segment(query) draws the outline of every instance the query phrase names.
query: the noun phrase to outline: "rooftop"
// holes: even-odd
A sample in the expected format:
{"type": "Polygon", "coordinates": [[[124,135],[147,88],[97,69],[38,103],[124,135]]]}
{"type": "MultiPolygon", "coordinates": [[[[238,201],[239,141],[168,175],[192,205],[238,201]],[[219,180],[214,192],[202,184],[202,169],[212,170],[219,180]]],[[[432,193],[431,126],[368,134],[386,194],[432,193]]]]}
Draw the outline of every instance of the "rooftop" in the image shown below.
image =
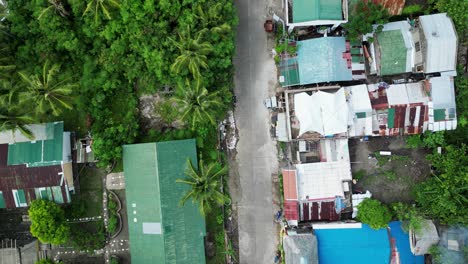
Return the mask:
{"type": "Polygon", "coordinates": [[[175,263],[179,264],[198,263],[205,263],[204,235],[206,235],[204,219],[199,212],[195,204],[189,202],[184,206],[179,205],[180,200],[189,187],[184,184],[177,184],[176,179],[184,179],[188,158],[196,165],[197,159],[195,139],[185,140],[129,145],[125,145],[123,149],[124,169],[124,174],[126,182],[126,197],[129,219],[129,230],[130,246],[132,263],[175,263]]]}
{"type": "Polygon", "coordinates": [[[280,82],[282,86],[302,85],[329,82],[344,81],[349,81],[353,80],[351,60],[346,57],[347,47],[346,42],[344,37],[322,37],[297,42],[297,57],[283,59],[280,64],[280,69],[281,73],[280,82]]]}
{"type": "Polygon", "coordinates": [[[343,20],[342,4],[342,0],[293,0],[293,11],[292,22],[295,23],[305,22],[317,20],[343,20]]]}
{"type": "Polygon", "coordinates": [[[401,30],[392,30],[388,31],[383,31],[377,34],[377,39],[380,49],[380,75],[392,75],[407,72],[406,62],[407,60],[407,51],[401,30]]]}
{"type": "MultiPolygon", "coordinates": [[[[352,226],[347,224],[340,224],[333,228],[330,224],[331,229],[325,229],[317,228],[314,224],[314,232],[317,238],[318,244],[318,252],[320,264],[331,264],[339,263],[362,264],[389,263],[390,257],[390,244],[386,229],[374,230],[364,224],[353,224],[352,226]]],[[[322,227],[328,225],[324,224],[322,227]]]]}
{"type": "Polygon", "coordinates": [[[434,14],[419,17],[419,21],[425,37],[427,44],[424,72],[429,73],[435,72],[454,71],[456,70],[457,53],[457,35],[452,21],[445,12],[440,14],[434,14]]]}
{"type": "Polygon", "coordinates": [[[45,124],[45,131],[46,139],[22,142],[18,142],[13,144],[9,144],[8,151],[8,165],[14,165],[25,164],[30,167],[35,167],[57,165],[61,164],[64,159],[63,155],[64,139],[64,126],[63,122],[57,122],[53,123],[49,123],[45,124]]]}

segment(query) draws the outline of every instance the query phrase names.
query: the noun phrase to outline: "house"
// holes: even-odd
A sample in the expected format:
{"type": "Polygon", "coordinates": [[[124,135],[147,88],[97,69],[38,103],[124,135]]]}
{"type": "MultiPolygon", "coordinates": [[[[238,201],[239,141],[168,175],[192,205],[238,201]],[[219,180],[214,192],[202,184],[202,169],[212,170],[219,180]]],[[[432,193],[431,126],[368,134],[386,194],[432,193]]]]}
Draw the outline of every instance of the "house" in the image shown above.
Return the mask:
{"type": "Polygon", "coordinates": [[[421,255],[428,254],[431,246],[437,245],[440,239],[438,234],[437,229],[433,222],[430,220],[423,220],[421,224],[422,224],[422,230],[419,232],[414,232],[414,230],[410,230],[408,235],[409,237],[411,252],[415,255],[421,255]]]}
{"type": "Polygon", "coordinates": [[[63,122],[56,122],[52,123],[30,125],[26,127],[34,134],[34,140],[27,138],[18,131],[5,131],[0,133],[0,208],[8,208],[27,207],[31,201],[37,198],[50,200],[60,203],[67,203],[71,201],[70,192],[74,190],[73,179],[72,161],[70,132],[64,132],[64,126],[63,122]]]}
{"type": "Polygon", "coordinates": [[[388,234],[386,229],[375,230],[364,224],[358,223],[329,223],[325,224],[313,224],[314,233],[317,238],[319,262],[321,264],[329,264],[342,263],[359,264],[390,263],[390,243],[388,234]]]}
{"type": "Polygon", "coordinates": [[[348,0],[284,0],[284,5],[286,17],[286,24],[291,31],[295,27],[321,26],[324,25],[332,25],[334,29],[339,26],[339,25],[348,21],[348,0]]]}
{"type": "Polygon", "coordinates": [[[445,13],[421,16],[415,21],[405,21],[393,22],[383,25],[382,32],[365,35],[364,38],[365,42],[371,38],[375,41],[368,43],[369,55],[367,62],[368,74],[372,75],[385,76],[397,75],[406,73],[440,74],[447,76],[456,76],[457,46],[457,37],[453,22],[445,13]]]}
{"type": "Polygon", "coordinates": [[[282,170],[284,198],[284,214],[290,226],[297,226],[302,222],[327,221],[335,221],[341,219],[341,213],[347,208],[351,208],[351,180],[352,180],[347,139],[328,139],[323,141],[324,150],[321,156],[321,161],[295,164],[294,167],[285,168],[282,170]]]}
{"type": "Polygon", "coordinates": [[[192,164],[197,165],[196,143],[194,139],[141,144],[124,145],[123,150],[124,175],[126,183],[126,199],[128,214],[128,220],[131,262],[136,264],[143,263],[175,263],[179,264],[192,263],[205,263],[205,257],[204,238],[206,234],[205,222],[196,205],[190,202],[182,206],[178,205],[180,200],[189,188],[187,185],[176,183],[176,179],[182,179],[186,177],[187,161],[191,160],[192,164]]]}
{"type": "Polygon", "coordinates": [[[281,86],[285,87],[298,85],[302,85],[343,81],[348,81],[365,79],[365,64],[362,47],[361,43],[351,43],[343,37],[322,37],[298,41],[289,45],[297,45],[297,53],[293,56],[286,56],[282,53],[282,59],[279,65],[279,70],[280,74],[279,79],[281,86]]]}

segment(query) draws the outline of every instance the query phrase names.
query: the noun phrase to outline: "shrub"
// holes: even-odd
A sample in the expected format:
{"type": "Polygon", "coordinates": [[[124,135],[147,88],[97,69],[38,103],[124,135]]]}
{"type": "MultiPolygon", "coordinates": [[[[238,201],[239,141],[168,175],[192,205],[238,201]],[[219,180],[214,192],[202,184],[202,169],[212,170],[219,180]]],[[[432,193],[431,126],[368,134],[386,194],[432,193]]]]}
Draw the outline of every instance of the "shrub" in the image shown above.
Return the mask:
{"type": "Polygon", "coordinates": [[[387,206],[383,204],[379,201],[374,199],[366,198],[358,205],[358,210],[357,219],[363,223],[368,225],[374,229],[378,229],[387,227],[389,222],[391,221],[392,215],[390,211],[387,206]]]}
{"type": "Polygon", "coordinates": [[[413,14],[422,12],[423,10],[421,6],[417,4],[412,4],[414,5],[410,5],[403,8],[402,13],[404,15],[411,15],[413,14]]]}
{"type": "Polygon", "coordinates": [[[111,214],[109,218],[108,227],[108,229],[107,229],[110,234],[112,234],[117,230],[118,220],[117,216],[115,214],[111,214]]]}
{"type": "Polygon", "coordinates": [[[391,205],[391,208],[395,216],[398,220],[402,221],[402,228],[405,232],[409,232],[409,230],[413,230],[414,232],[419,234],[421,232],[423,225],[423,218],[419,211],[418,211],[416,207],[400,202],[396,202],[391,205]]]}

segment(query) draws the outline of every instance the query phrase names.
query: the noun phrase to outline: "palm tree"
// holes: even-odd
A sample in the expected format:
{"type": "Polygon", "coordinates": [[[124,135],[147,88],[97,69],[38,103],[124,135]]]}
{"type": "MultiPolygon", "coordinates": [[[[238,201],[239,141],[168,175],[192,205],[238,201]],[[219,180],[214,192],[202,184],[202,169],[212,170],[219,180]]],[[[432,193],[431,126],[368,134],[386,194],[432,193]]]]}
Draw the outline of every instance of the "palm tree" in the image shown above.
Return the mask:
{"type": "Polygon", "coordinates": [[[192,38],[190,31],[191,31],[189,25],[183,33],[179,32],[179,41],[169,38],[174,45],[180,50],[180,54],[172,65],[171,68],[172,71],[178,74],[183,69],[188,69],[193,76],[195,80],[200,80],[200,68],[208,68],[207,59],[207,55],[213,50],[213,46],[209,42],[203,41],[203,36],[207,31],[207,29],[203,29],[195,34],[195,38],[192,38]]]}
{"type": "Polygon", "coordinates": [[[0,106],[0,131],[7,131],[11,130],[14,135],[15,130],[19,130],[22,134],[30,139],[34,139],[34,136],[31,130],[28,129],[26,125],[32,123],[36,121],[32,116],[26,113],[19,108],[14,106],[10,104],[4,105],[0,106]]]}
{"type": "Polygon", "coordinates": [[[197,7],[197,12],[195,16],[198,18],[203,28],[209,28],[210,32],[223,35],[231,30],[231,26],[226,23],[219,24],[224,18],[222,15],[223,4],[220,2],[211,6],[205,11],[206,7],[200,3],[197,7]]]}
{"type": "Polygon", "coordinates": [[[11,104],[16,101],[19,89],[18,85],[16,83],[14,78],[0,78],[0,105],[7,105],[11,104]]]}
{"type": "Polygon", "coordinates": [[[86,13],[90,12],[94,12],[95,20],[96,24],[98,21],[100,11],[102,12],[106,19],[111,20],[112,18],[109,11],[112,8],[120,8],[120,5],[119,0],[90,0],[88,3],[86,8],[83,14],[83,17],[86,13]]]}
{"type": "Polygon", "coordinates": [[[202,159],[200,161],[198,170],[194,167],[190,159],[188,160],[186,174],[189,178],[183,180],[177,178],[176,183],[183,183],[188,185],[191,187],[181,199],[180,204],[184,205],[188,200],[192,200],[193,203],[198,203],[200,213],[204,216],[210,211],[213,205],[222,205],[229,202],[229,198],[221,192],[222,188],[220,177],[227,174],[227,166],[220,167],[215,163],[210,163],[209,165],[205,166],[202,159]]]}
{"type": "Polygon", "coordinates": [[[216,112],[223,104],[219,91],[210,93],[207,89],[203,87],[198,83],[195,85],[191,85],[187,79],[184,85],[179,84],[176,92],[172,100],[181,110],[182,114],[180,119],[190,125],[193,130],[198,125],[209,123],[216,126],[216,112]]]}
{"type": "Polygon", "coordinates": [[[48,11],[53,10],[60,15],[60,16],[65,17],[69,15],[69,13],[65,8],[60,0],[48,0],[49,6],[41,11],[40,15],[39,15],[38,19],[41,19],[44,14],[48,11]]]}
{"type": "Polygon", "coordinates": [[[34,75],[29,75],[23,72],[19,72],[20,77],[26,86],[26,91],[19,94],[19,102],[22,103],[34,102],[35,104],[37,114],[43,114],[51,110],[53,115],[57,116],[62,112],[62,108],[72,109],[72,93],[74,88],[78,87],[78,85],[74,83],[70,83],[71,78],[67,78],[59,81],[57,81],[55,77],[59,70],[60,66],[55,63],[49,70],[48,66],[48,62],[46,62],[43,67],[42,72],[42,76],[34,75]]]}

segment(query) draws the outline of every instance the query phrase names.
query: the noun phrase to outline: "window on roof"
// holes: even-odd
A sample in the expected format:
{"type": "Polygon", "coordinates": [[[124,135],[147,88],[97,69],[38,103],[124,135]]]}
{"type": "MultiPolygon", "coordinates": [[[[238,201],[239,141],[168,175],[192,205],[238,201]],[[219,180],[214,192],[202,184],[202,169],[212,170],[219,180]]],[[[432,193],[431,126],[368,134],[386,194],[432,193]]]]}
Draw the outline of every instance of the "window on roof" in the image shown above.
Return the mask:
{"type": "Polygon", "coordinates": [[[420,52],[421,48],[421,45],[419,41],[418,40],[415,44],[415,48],[416,52],[420,52]]]}

